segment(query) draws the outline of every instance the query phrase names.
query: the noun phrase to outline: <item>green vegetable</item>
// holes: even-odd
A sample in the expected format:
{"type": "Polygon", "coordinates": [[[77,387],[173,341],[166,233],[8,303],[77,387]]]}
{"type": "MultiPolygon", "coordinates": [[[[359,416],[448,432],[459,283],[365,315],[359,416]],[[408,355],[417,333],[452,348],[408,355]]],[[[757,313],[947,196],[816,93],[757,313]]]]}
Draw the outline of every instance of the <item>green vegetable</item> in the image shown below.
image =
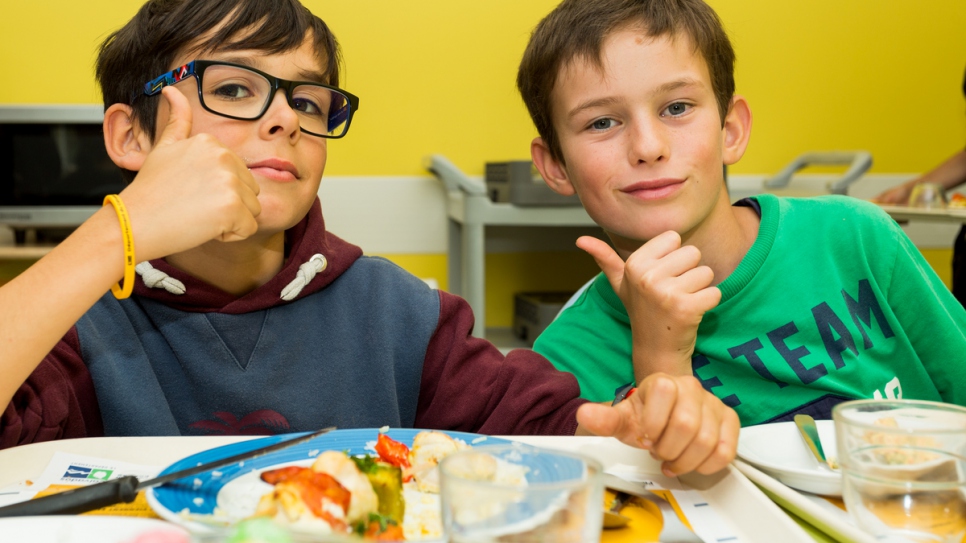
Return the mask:
{"type": "Polygon", "coordinates": [[[405,503],[403,495],[402,470],[398,467],[380,462],[370,455],[358,457],[352,457],[360,471],[367,476],[379,500],[378,512],[382,516],[402,526],[405,510],[405,503]]]}

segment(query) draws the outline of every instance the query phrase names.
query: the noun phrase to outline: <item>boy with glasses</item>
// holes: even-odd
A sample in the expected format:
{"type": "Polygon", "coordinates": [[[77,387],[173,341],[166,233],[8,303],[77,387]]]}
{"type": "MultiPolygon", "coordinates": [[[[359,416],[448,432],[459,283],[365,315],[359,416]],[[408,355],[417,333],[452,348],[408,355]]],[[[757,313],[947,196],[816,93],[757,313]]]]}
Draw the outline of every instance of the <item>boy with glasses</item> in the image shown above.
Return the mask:
{"type": "Polygon", "coordinates": [[[576,374],[584,397],[597,402],[655,374],[692,375],[738,413],[743,425],[790,420],[798,412],[829,420],[833,405],[848,399],[898,397],[966,404],[966,362],[966,314],[895,222],[878,207],[850,197],[784,198],[763,194],[731,205],[721,166],[737,163],[748,145],[752,119],[748,102],[734,93],[734,52],[716,13],[702,0],[564,0],[534,31],[519,68],[517,84],[540,135],[531,145],[533,160],[550,187],[563,195],[577,194],[588,213],[607,233],[614,248],[597,238],[580,238],[577,244],[593,256],[604,273],[538,337],[534,348],[563,370],[576,374]]]}
{"type": "Polygon", "coordinates": [[[339,87],[338,46],[329,29],[295,0],[153,0],[102,45],[96,70],[106,103],[104,127],[107,152],[133,182],[56,249],[0,291],[0,307],[18,309],[0,312],[0,368],[5,376],[0,397],[11,400],[0,425],[0,447],[58,438],[102,435],[258,434],[302,431],[323,427],[418,427],[500,434],[591,432],[645,447],[660,439],[675,443],[675,454],[664,456],[670,472],[717,471],[733,458],[737,436],[737,416],[690,378],[658,377],[641,384],[640,392],[616,407],[583,404],[574,377],[557,371],[533,351],[516,351],[505,357],[486,341],[471,337],[472,314],[464,300],[431,288],[383,258],[362,257],[361,250],[326,231],[317,197],[330,139],[345,136],[361,101],[339,87]]]}

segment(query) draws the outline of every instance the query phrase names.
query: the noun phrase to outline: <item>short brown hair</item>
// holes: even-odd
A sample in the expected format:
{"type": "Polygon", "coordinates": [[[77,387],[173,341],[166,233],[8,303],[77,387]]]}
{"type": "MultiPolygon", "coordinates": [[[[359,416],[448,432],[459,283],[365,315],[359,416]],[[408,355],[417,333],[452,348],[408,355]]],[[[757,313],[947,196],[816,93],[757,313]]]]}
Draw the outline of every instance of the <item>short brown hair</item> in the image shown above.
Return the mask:
{"type": "Polygon", "coordinates": [[[600,68],[602,43],[613,32],[638,25],[647,36],[655,37],[684,35],[691,39],[695,51],[699,51],[708,65],[712,87],[723,123],[735,91],[734,74],[735,55],[729,39],[713,9],[701,0],[565,0],[540,22],[533,32],[518,70],[517,86],[540,135],[556,160],[563,162],[562,152],[552,121],[552,93],[561,68],[577,57],[594,62],[600,68]]]}
{"type": "Polygon", "coordinates": [[[140,93],[146,82],[172,69],[171,63],[189,47],[198,49],[201,54],[222,50],[254,50],[277,54],[297,49],[310,33],[326,78],[322,83],[338,86],[341,57],[337,41],[324,22],[314,15],[297,0],[149,0],[127,24],[107,37],[100,47],[96,65],[96,77],[102,89],[105,108],[117,103],[132,105],[134,119],[152,138],[155,131],[159,96],[149,97],[140,93]]]}

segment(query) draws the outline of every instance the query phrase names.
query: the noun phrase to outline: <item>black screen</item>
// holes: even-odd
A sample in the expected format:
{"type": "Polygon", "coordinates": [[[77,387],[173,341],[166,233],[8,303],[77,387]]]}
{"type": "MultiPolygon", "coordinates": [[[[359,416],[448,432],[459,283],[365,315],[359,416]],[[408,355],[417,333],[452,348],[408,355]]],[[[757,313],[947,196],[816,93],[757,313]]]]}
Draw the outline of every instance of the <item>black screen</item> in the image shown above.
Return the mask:
{"type": "Polygon", "coordinates": [[[44,124],[0,124],[0,206],[100,206],[105,195],[118,193],[126,186],[119,169],[109,158],[104,147],[102,128],[99,124],[44,124]]]}

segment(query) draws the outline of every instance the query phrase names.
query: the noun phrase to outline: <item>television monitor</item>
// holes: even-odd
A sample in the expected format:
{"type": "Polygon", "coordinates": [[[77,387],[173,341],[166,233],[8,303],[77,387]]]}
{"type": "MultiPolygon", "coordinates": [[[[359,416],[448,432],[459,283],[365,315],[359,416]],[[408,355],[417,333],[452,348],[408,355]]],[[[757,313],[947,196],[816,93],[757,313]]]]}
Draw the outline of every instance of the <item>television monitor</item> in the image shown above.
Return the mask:
{"type": "Polygon", "coordinates": [[[105,195],[119,192],[126,186],[119,169],[109,158],[104,147],[102,129],[103,105],[0,105],[0,223],[13,228],[19,242],[26,230],[71,229],[79,225],[100,207],[105,195]]]}

